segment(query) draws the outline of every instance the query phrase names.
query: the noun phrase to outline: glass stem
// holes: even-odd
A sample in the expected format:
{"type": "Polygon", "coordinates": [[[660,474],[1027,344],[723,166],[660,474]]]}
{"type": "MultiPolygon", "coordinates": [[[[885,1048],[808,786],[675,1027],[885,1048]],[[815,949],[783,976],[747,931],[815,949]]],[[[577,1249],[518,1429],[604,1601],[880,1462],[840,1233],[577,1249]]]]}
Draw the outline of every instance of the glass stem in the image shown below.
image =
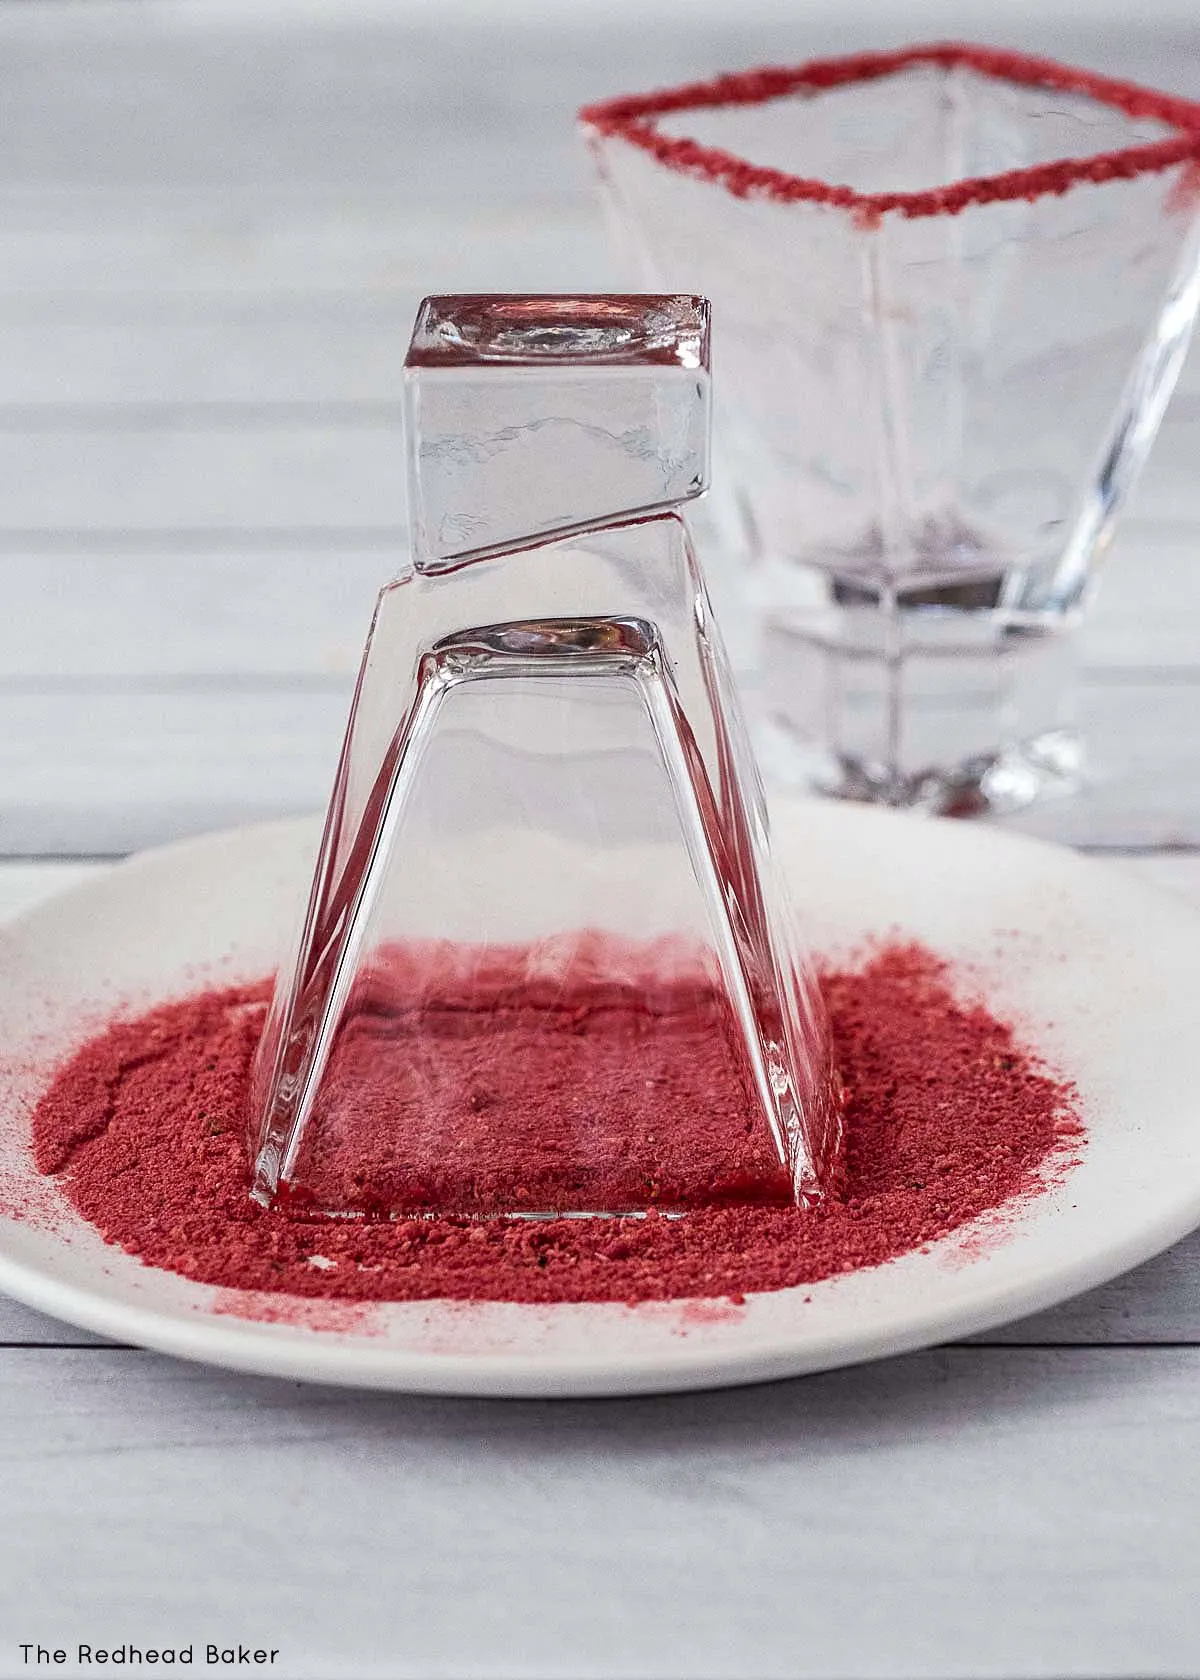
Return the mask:
{"type": "Polygon", "coordinates": [[[877,493],[882,554],[879,602],[884,614],[884,637],[881,652],[886,668],[886,699],[882,756],[890,788],[898,787],[902,773],[903,639],[895,579],[910,571],[913,524],[911,505],[913,482],[908,433],[908,414],[901,351],[887,283],[883,228],[878,229],[866,240],[866,299],[869,330],[877,351],[878,425],[876,444],[877,493]]]}

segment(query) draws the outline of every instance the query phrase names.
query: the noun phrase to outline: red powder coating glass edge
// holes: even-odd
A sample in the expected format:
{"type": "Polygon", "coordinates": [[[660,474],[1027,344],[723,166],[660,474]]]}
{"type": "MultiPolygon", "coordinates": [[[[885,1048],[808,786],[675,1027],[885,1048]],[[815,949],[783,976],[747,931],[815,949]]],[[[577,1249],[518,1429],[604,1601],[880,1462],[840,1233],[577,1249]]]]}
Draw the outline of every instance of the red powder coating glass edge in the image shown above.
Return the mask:
{"type": "Polygon", "coordinates": [[[602,136],[624,139],[675,171],[710,181],[737,197],[759,197],[786,204],[808,202],[847,210],[869,226],[891,211],[908,218],[958,213],[971,206],[1064,193],[1075,185],[1131,178],[1200,158],[1200,104],[1044,58],[957,42],[944,42],[808,62],[794,67],[762,67],[648,94],[619,96],[582,108],[579,119],[602,136]],[[969,68],[998,80],[1084,95],[1135,117],[1154,118],[1180,131],[1177,136],[1116,151],[1066,159],[987,177],[968,178],[922,192],[860,193],[849,187],[753,164],[723,150],[659,132],[653,118],[682,110],[763,103],[805,90],[814,92],[884,77],[916,64],[969,68]]]}

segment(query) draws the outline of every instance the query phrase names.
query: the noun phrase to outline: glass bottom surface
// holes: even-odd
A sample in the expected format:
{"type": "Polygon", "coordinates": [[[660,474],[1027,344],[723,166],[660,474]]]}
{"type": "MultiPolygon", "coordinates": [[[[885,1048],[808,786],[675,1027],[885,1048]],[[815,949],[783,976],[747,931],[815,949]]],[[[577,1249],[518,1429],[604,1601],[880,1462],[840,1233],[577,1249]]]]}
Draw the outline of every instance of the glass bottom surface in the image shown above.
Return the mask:
{"type": "Polygon", "coordinates": [[[1017,614],[994,604],[1004,591],[995,578],[981,595],[960,582],[932,591],[853,592],[845,579],[805,575],[812,601],[803,605],[794,567],[792,598],[760,600],[761,660],[756,684],[759,751],[767,781],[777,789],[814,791],[845,799],[961,816],[1011,812],[1046,797],[1067,795],[1082,785],[1083,751],[1075,717],[1075,614],[1017,614]]]}
{"type": "Polygon", "coordinates": [[[774,787],[808,791],[836,798],[956,817],[1003,815],[1018,811],[1044,798],[1070,796],[1084,783],[1084,742],[1076,730],[1051,730],[997,752],[910,774],[823,750],[770,722],[760,733],[760,750],[766,778],[774,787]]]}

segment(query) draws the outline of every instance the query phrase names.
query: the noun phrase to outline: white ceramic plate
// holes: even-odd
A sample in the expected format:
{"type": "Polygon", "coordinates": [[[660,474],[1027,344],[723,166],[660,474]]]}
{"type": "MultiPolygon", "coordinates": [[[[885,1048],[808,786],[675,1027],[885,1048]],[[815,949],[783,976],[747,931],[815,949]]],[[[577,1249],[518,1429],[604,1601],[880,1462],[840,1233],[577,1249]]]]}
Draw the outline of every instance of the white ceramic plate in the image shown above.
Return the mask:
{"type": "Polygon", "coordinates": [[[305,1310],[305,1322],[289,1322],[288,1299],[215,1290],[152,1268],[104,1244],[29,1163],[28,1113],[56,1058],[114,1004],[180,995],[204,980],[255,976],[271,968],[307,881],[317,829],[307,821],[236,830],[144,854],[11,924],[0,936],[0,1202],[33,1210],[25,1220],[0,1219],[0,1288],[38,1310],[109,1336],[229,1367],[349,1385],[465,1394],[554,1395],[634,1393],[725,1385],[820,1370],[917,1348],[1027,1314],[1108,1279],[1169,1245],[1200,1221],[1200,914],[1100,863],[996,831],[829,804],[793,804],[776,813],[776,839],[817,948],[837,952],[891,928],[909,932],[986,977],[988,994],[1056,1068],[1078,1082],[1090,1135],[1081,1165],[980,1242],[978,1225],[880,1268],[731,1304],[553,1305],[425,1303],[305,1310]]]}

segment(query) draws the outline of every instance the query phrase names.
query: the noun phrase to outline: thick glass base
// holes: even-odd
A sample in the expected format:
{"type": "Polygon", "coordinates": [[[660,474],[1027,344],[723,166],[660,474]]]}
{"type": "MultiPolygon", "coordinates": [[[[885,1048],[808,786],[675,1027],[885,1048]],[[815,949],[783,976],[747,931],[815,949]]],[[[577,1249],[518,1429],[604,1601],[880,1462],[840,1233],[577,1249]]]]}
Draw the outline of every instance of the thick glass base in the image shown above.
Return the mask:
{"type": "Polygon", "coordinates": [[[1043,798],[1068,796],[1081,786],[1083,779],[1083,742],[1075,730],[1053,730],[1012,745],[999,752],[912,774],[890,773],[884,767],[829,753],[768,720],[758,742],[765,775],[771,785],[854,801],[921,810],[937,816],[970,817],[1013,813],[1043,798]]]}
{"type": "Polygon", "coordinates": [[[890,610],[857,606],[818,613],[766,616],[759,706],[759,747],[767,780],[777,787],[810,790],[849,799],[962,816],[1014,811],[1042,798],[1074,792],[1082,778],[1082,746],[1074,721],[1074,639],[1064,618],[1014,623],[993,610],[890,610]]]}

